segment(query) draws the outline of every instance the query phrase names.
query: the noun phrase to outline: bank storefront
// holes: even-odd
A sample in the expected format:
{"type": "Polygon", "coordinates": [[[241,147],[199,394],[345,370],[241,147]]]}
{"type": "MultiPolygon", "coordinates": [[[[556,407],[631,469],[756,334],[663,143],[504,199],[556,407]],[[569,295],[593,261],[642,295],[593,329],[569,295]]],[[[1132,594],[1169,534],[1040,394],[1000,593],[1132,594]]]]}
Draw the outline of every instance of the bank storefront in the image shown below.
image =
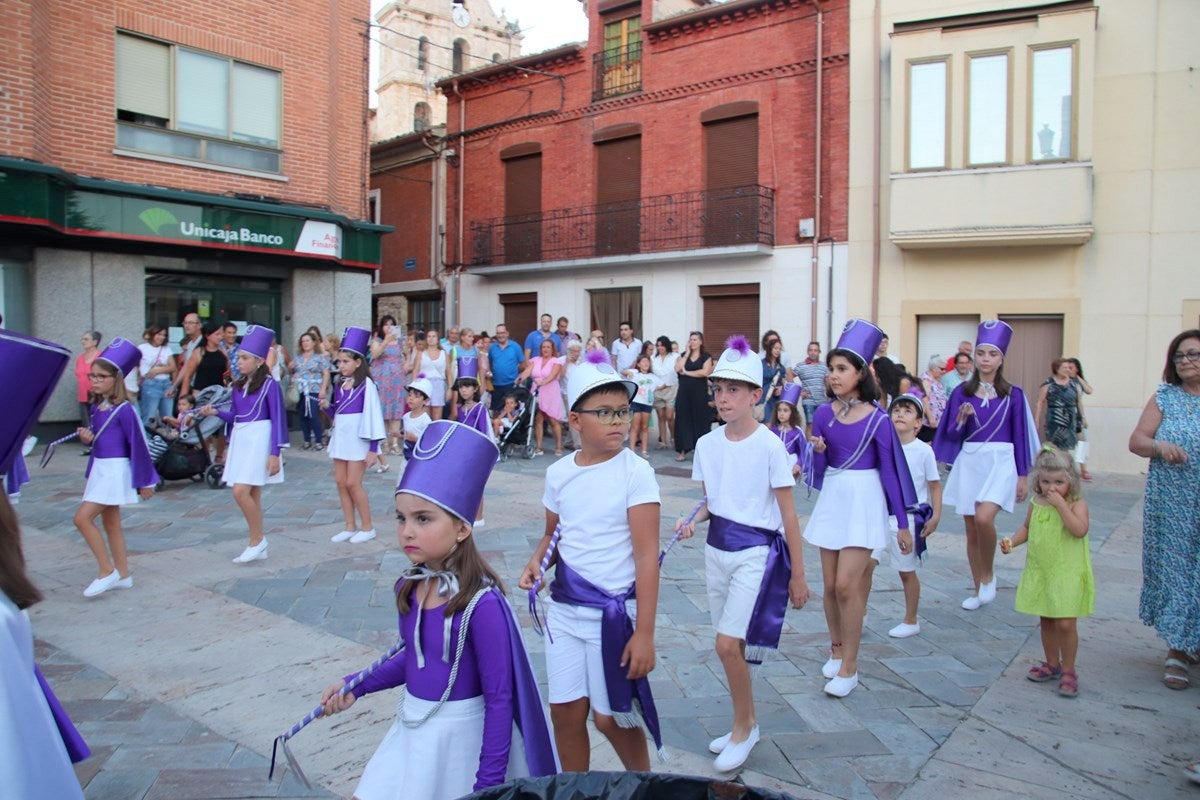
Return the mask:
{"type": "MultiPolygon", "coordinates": [[[[193,311],[206,321],[269,325],[291,350],[299,333],[314,324],[324,331],[370,322],[371,287],[380,261],[380,236],[391,229],[320,210],[241,196],[224,196],[83,177],[34,162],[0,157],[0,310],[6,327],[72,346],[84,330],[100,330],[106,342],[117,335],[139,342],[147,324],[167,325],[174,343],[179,342],[183,315],[193,311]]],[[[74,387],[64,380],[43,418],[48,421],[71,418],[74,387]]]]}

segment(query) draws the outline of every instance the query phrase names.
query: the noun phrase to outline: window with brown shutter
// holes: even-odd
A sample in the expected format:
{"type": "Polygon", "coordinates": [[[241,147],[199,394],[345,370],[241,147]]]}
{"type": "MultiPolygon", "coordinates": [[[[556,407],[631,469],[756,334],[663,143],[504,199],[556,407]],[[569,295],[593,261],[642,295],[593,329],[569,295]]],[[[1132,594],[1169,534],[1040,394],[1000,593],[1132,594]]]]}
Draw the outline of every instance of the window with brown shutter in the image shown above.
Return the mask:
{"type": "Polygon", "coordinates": [[[542,160],[540,151],[505,159],[505,192],[504,263],[522,263],[540,261],[542,228],[541,220],[542,160]]]}
{"type": "Polygon", "coordinates": [[[706,195],[706,245],[713,246],[751,243],[757,240],[758,220],[758,192],[746,189],[758,185],[758,114],[748,114],[742,116],[718,119],[704,123],[704,175],[706,195]]]}
{"type": "Polygon", "coordinates": [[[760,340],[760,285],[754,283],[698,287],[703,306],[703,322],[702,329],[709,352],[719,353],[723,350],[725,341],[732,335],[744,335],[753,345],[760,340]]]}
{"type": "Polygon", "coordinates": [[[504,323],[508,330],[510,338],[522,347],[526,335],[536,329],[538,324],[537,297],[536,292],[498,294],[498,299],[503,309],[504,323]]]}
{"type": "Polygon", "coordinates": [[[595,254],[598,256],[638,252],[640,236],[639,211],[641,160],[641,136],[635,135],[596,143],[596,196],[597,210],[596,219],[595,254]]]}

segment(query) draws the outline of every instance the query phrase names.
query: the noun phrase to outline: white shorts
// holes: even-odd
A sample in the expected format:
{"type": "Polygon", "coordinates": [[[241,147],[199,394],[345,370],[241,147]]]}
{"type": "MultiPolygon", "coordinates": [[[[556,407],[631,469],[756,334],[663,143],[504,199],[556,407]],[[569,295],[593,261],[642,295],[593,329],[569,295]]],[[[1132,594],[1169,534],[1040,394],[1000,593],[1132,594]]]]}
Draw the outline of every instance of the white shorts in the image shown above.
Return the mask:
{"type": "Polygon", "coordinates": [[[232,430],[222,478],[225,485],[244,484],[254,486],[283,483],[284,479],[284,471],[282,461],[278,472],[273,476],[268,473],[267,462],[270,455],[270,441],[272,434],[272,422],[268,420],[260,420],[254,422],[236,423],[232,430]]]}
{"type": "Polygon", "coordinates": [[[83,501],[107,506],[136,505],[139,501],[138,491],[132,487],[132,472],[130,460],[126,458],[95,458],[92,462],[91,471],[84,490],[83,501]]]}
{"type": "Polygon", "coordinates": [[[1005,442],[988,442],[978,444],[966,443],[955,460],[944,488],[943,504],[954,507],[959,515],[974,516],[976,503],[990,502],[1011,513],[1014,506],[1018,478],[1015,465],[1013,444],[1005,442]]]}
{"type": "MultiPolygon", "coordinates": [[[[548,607],[548,623],[551,635],[545,638],[548,693],[547,698],[550,704],[568,703],[584,697],[589,698],[592,711],[609,716],[613,714],[608,697],[601,651],[600,610],[561,603],[549,602],[548,607]]],[[[636,616],[630,607],[630,617],[636,616]]]]}
{"type": "Polygon", "coordinates": [[[370,442],[359,437],[358,432],[361,418],[361,414],[335,415],[333,427],[327,451],[330,458],[349,461],[365,461],[370,448],[370,442]]]}
{"type": "MultiPolygon", "coordinates": [[[[870,557],[878,563],[882,563],[882,557],[885,551],[888,553],[891,566],[899,572],[915,572],[920,562],[914,548],[912,552],[906,553],[901,552],[897,539],[898,527],[894,517],[889,517],[889,535],[886,547],[873,549],[870,557]]],[[[911,515],[909,515],[909,530],[915,538],[915,525],[911,515]]]]}
{"type": "Polygon", "coordinates": [[[766,566],[768,546],[757,546],[734,552],[724,551],[706,544],[705,549],[705,561],[707,594],[713,626],[717,633],[743,640],[746,638],[750,619],[756,604],[766,566]]]}
{"type": "Polygon", "coordinates": [[[886,547],[888,535],[888,509],[878,469],[865,470],[844,470],[826,474],[818,499],[803,532],[803,538],[811,544],[824,549],[839,550],[849,547],[860,547],[872,550],[886,547]]]}

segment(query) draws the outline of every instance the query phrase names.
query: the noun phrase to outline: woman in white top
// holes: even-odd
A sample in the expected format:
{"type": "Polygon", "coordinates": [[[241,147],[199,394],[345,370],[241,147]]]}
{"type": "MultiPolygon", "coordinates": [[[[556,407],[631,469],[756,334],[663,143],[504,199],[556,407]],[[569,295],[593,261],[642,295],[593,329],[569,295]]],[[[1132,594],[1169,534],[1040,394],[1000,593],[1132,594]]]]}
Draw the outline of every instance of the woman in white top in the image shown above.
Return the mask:
{"type": "Polygon", "coordinates": [[[178,367],[176,360],[167,341],[167,328],[156,324],[148,328],[144,342],[137,346],[142,355],[139,370],[142,382],[138,402],[141,419],[145,422],[152,418],[160,419],[165,416],[171,416],[173,409],[173,399],[166,396],[178,367]]]}
{"type": "Polygon", "coordinates": [[[678,377],[675,366],[679,356],[671,351],[671,342],[668,336],[659,336],[654,343],[654,352],[651,358],[652,372],[659,380],[653,391],[653,407],[656,411],[657,417],[658,438],[657,449],[671,448],[674,438],[675,405],[678,383],[678,377]]]}
{"type": "Polygon", "coordinates": [[[454,380],[454,366],[446,352],[441,349],[438,329],[430,329],[425,334],[423,342],[418,338],[417,347],[413,355],[413,368],[410,372],[410,377],[415,378],[422,375],[430,382],[432,390],[429,400],[429,411],[433,420],[441,419],[446,401],[446,386],[454,380]]]}

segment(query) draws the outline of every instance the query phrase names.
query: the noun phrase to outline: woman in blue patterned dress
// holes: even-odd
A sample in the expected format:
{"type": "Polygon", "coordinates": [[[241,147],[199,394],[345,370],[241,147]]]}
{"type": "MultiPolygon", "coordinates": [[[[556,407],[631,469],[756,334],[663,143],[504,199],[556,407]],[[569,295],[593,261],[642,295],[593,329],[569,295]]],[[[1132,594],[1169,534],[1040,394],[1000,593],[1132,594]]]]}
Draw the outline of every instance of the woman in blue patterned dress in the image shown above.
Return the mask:
{"type": "Polygon", "coordinates": [[[371,375],[377,386],[388,436],[387,442],[380,447],[383,452],[401,453],[401,419],[405,411],[405,374],[402,343],[403,335],[392,315],[384,315],[380,320],[371,344],[371,375]]]}
{"type": "Polygon", "coordinates": [[[1145,624],[1153,626],[1169,647],[1163,681],[1170,689],[1183,689],[1189,686],[1188,665],[1193,664],[1200,645],[1200,504],[1200,329],[1186,330],[1173,339],[1167,353],[1162,384],[1148,402],[1129,441],[1130,452],[1151,459],[1144,500],[1143,581],[1140,603],[1140,617],[1145,624]]]}
{"type": "Polygon", "coordinates": [[[296,411],[300,419],[305,451],[314,448],[319,451],[323,449],[323,429],[321,419],[320,402],[327,397],[330,383],[330,359],[317,348],[320,343],[319,332],[315,334],[310,330],[299,337],[297,354],[289,365],[293,383],[299,394],[296,411]]]}

